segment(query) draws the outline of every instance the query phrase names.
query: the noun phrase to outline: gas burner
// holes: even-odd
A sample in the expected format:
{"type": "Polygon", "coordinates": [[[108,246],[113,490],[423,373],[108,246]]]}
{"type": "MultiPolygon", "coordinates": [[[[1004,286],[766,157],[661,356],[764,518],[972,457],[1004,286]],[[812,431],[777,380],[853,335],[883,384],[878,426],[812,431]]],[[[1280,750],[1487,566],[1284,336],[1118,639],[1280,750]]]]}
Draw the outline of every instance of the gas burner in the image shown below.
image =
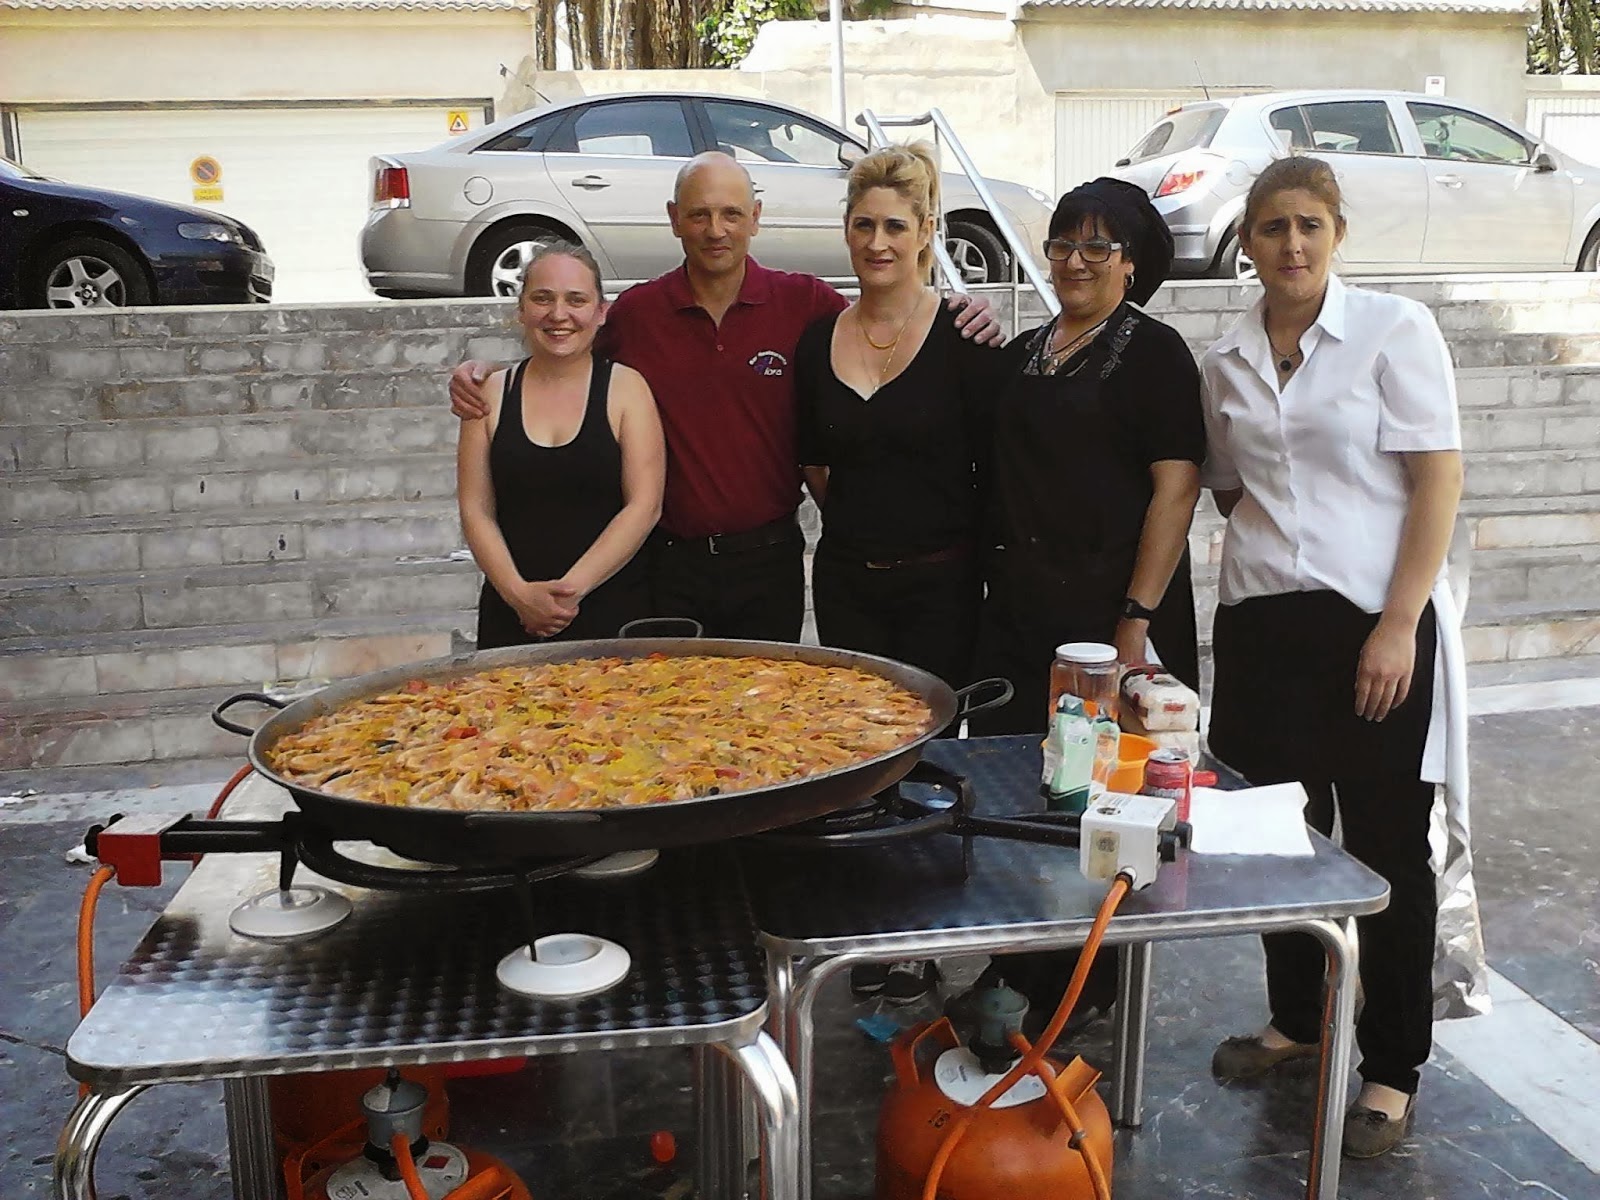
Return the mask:
{"type": "Polygon", "coordinates": [[[885,845],[937,833],[959,832],[972,807],[967,780],[928,762],[918,762],[900,783],[876,794],[867,804],[820,817],[811,821],[756,835],[754,840],[764,845],[801,850],[885,845]]]}
{"type": "Polygon", "coordinates": [[[625,978],[631,966],[631,957],[623,947],[607,939],[576,933],[545,935],[526,945],[520,947],[500,960],[496,973],[499,982],[508,989],[534,998],[547,999],[574,999],[602,992],[625,978]]]}
{"type": "Polygon", "coordinates": [[[234,932],[242,936],[264,941],[281,942],[303,939],[328,931],[344,921],[353,910],[350,901],[341,895],[316,885],[300,885],[284,888],[275,888],[250,898],[231,912],[229,923],[234,932]]]}

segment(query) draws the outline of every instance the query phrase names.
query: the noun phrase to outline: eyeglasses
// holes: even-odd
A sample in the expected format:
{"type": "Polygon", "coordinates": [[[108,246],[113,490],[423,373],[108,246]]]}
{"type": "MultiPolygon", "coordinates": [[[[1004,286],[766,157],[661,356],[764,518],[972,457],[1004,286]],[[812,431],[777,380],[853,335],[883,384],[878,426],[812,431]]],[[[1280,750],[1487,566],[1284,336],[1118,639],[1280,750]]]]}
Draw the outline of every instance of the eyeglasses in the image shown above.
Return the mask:
{"type": "Polygon", "coordinates": [[[1124,243],[1097,239],[1082,242],[1078,242],[1060,238],[1053,238],[1046,241],[1043,246],[1045,255],[1050,261],[1068,261],[1074,252],[1078,252],[1084,262],[1090,264],[1102,264],[1108,262],[1114,252],[1124,249],[1124,243]]]}

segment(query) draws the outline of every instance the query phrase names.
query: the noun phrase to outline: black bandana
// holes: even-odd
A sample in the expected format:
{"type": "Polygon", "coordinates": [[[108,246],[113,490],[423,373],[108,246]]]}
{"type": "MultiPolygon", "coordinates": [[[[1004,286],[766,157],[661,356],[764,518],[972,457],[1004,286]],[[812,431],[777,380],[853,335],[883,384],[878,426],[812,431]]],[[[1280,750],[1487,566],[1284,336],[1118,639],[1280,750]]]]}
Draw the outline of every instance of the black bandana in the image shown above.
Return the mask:
{"type": "Polygon", "coordinates": [[[1168,278],[1174,254],[1174,242],[1170,230],[1141,187],[1122,180],[1102,177],[1074,189],[1063,196],[1050,223],[1049,236],[1057,237],[1082,214],[1107,216],[1127,245],[1125,252],[1134,264],[1134,281],[1127,298],[1137,304],[1145,304],[1168,278]]]}

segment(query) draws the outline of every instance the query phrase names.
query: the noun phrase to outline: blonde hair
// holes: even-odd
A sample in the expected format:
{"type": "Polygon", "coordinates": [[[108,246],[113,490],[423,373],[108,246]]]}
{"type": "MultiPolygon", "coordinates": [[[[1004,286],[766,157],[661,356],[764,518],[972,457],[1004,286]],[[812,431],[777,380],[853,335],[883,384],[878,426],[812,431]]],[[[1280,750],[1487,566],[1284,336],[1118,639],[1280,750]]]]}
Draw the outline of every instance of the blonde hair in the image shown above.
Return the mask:
{"type": "MultiPolygon", "coordinates": [[[[932,146],[924,141],[882,147],[867,154],[851,167],[847,181],[846,222],[866,192],[878,188],[891,189],[909,204],[919,223],[932,216],[936,219],[940,210],[939,171],[932,146]]],[[[926,271],[931,267],[933,252],[931,242],[919,252],[918,266],[926,271]]]]}
{"type": "Polygon", "coordinates": [[[1266,201],[1282,191],[1302,190],[1324,203],[1333,217],[1336,231],[1342,234],[1346,228],[1342,192],[1332,166],[1324,160],[1307,155],[1294,155],[1276,160],[1265,167],[1253,182],[1248,194],[1239,227],[1241,238],[1248,236],[1266,201]]]}

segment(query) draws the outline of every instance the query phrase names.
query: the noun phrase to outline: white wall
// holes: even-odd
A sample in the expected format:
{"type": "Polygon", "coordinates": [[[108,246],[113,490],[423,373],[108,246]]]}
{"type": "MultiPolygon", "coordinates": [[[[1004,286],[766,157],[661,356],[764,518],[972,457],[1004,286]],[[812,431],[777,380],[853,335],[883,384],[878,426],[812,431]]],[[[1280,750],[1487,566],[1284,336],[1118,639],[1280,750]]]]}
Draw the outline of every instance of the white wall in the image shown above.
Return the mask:
{"type": "Polygon", "coordinates": [[[385,12],[241,11],[0,12],[0,104],[185,101],[500,97],[505,85],[499,66],[514,69],[533,45],[529,13],[517,11],[385,12]]]}
{"type": "Polygon", "coordinates": [[[1426,76],[1444,76],[1447,94],[1520,124],[1524,107],[1525,19],[1517,14],[1390,14],[1363,12],[1138,10],[1104,11],[1073,9],[1033,13],[1019,24],[1025,53],[1046,91],[1137,88],[1151,91],[1194,88],[1202,81],[1211,88],[1261,90],[1328,87],[1422,90],[1426,76]]]}

